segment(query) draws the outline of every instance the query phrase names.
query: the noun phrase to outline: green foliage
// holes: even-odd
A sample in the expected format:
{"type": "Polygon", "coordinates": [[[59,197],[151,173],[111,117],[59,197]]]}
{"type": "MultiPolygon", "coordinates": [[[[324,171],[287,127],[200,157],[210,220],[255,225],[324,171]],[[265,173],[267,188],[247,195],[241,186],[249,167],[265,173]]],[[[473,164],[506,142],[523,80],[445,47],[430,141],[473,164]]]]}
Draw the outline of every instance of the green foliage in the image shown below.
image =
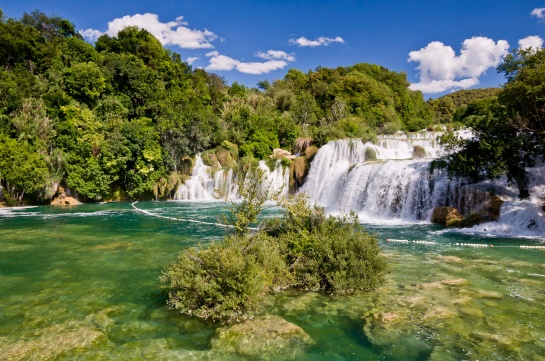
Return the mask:
{"type": "Polygon", "coordinates": [[[233,205],[226,219],[235,231],[218,244],[214,244],[207,249],[192,249],[182,252],[177,261],[163,273],[162,279],[169,291],[169,305],[183,313],[200,317],[217,319],[228,322],[234,322],[244,320],[266,292],[290,287],[339,294],[349,294],[376,289],[383,284],[387,267],[376,238],[366,233],[355,216],[328,217],[323,208],[310,206],[303,196],[281,202],[285,210],[283,218],[269,220],[263,223],[256,232],[251,233],[249,226],[256,223],[266,201],[270,195],[261,185],[261,170],[255,166],[250,168],[239,184],[242,201],[233,205]]]}
{"type": "MultiPolygon", "coordinates": [[[[27,145],[48,164],[50,184],[68,185],[86,199],[105,199],[113,194],[138,197],[166,187],[170,174],[186,170],[182,158],[213,149],[222,166],[233,167],[239,156],[266,160],[275,147],[291,150],[299,137],[314,137],[314,144],[320,145],[330,140],[349,137],[372,140],[376,134],[392,133],[400,130],[421,129],[431,124],[429,110],[420,93],[409,90],[405,74],[390,71],[384,67],[365,63],[333,69],[320,67],[307,73],[291,68],[283,78],[272,83],[260,82],[260,90],[237,83],[227,86],[223,78],[200,69],[193,69],[177,54],[163,48],[160,42],[149,32],[134,26],[123,29],[115,36],[103,35],[92,45],[84,41],[70,21],[57,16],[48,16],[37,10],[17,20],[3,17],[0,23],[0,133],[27,145]],[[52,159],[63,159],[59,164],[52,159]]],[[[45,197],[50,191],[37,192],[45,197]]]]}
{"type": "Polygon", "coordinates": [[[366,148],[365,151],[365,160],[368,161],[376,160],[377,159],[377,155],[375,150],[372,148],[366,148]]]}
{"type": "Polygon", "coordinates": [[[442,139],[449,149],[455,151],[441,160],[436,165],[445,167],[451,175],[466,176],[474,182],[486,179],[493,179],[505,174],[509,180],[517,184],[520,199],[529,197],[527,168],[535,164],[536,160],[545,156],[544,132],[545,128],[545,91],[543,87],[545,80],[545,51],[541,50],[536,52],[524,50],[515,52],[506,57],[504,62],[498,69],[506,74],[508,81],[496,97],[477,100],[467,105],[464,110],[456,114],[464,124],[472,129],[474,138],[462,140],[450,135],[442,139]]]}
{"type": "Polygon", "coordinates": [[[460,90],[436,99],[430,99],[428,103],[434,119],[438,123],[445,124],[462,119],[464,117],[459,113],[463,113],[469,104],[481,99],[491,99],[498,95],[500,88],[483,88],[481,89],[460,90]]]}

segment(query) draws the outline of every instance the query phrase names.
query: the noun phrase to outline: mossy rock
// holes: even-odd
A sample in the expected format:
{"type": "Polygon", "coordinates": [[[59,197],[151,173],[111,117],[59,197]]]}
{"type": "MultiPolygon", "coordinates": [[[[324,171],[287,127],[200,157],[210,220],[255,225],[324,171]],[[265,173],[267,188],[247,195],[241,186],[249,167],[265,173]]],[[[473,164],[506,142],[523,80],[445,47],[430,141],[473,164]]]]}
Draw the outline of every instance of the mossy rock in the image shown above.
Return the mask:
{"type": "Polygon", "coordinates": [[[292,161],[293,167],[289,167],[292,170],[290,179],[291,177],[294,181],[295,188],[302,186],[304,183],[308,174],[310,167],[309,161],[304,157],[297,157],[292,161]]]}
{"type": "Polygon", "coordinates": [[[423,147],[418,145],[414,145],[413,148],[413,158],[425,158],[426,156],[426,151],[423,147]]]}
{"type": "Polygon", "coordinates": [[[220,166],[219,162],[216,156],[215,150],[213,148],[212,150],[208,150],[200,154],[204,164],[211,167],[216,167],[220,166]]]}
{"type": "Polygon", "coordinates": [[[365,160],[368,161],[377,160],[377,156],[376,152],[373,148],[369,148],[369,147],[365,149],[365,160]]]}
{"type": "Polygon", "coordinates": [[[228,353],[235,353],[242,356],[261,359],[294,360],[299,359],[304,353],[305,348],[314,344],[312,338],[300,327],[277,316],[264,316],[238,324],[232,326],[219,328],[211,342],[213,350],[228,353]]]}
{"type": "Polygon", "coordinates": [[[431,222],[445,226],[450,223],[462,220],[462,217],[456,208],[450,207],[435,207],[432,213],[431,222]]]}
{"type": "Polygon", "coordinates": [[[448,222],[447,222],[446,226],[450,228],[470,228],[476,225],[484,222],[483,218],[480,214],[476,213],[472,213],[462,219],[454,219],[448,222]]]}
{"type": "Polygon", "coordinates": [[[179,172],[184,175],[191,176],[193,168],[195,163],[195,159],[187,155],[186,155],[182,157],[180,161],[179,172]]]}
{"type": "Polygon", "coordinates": [[[226,140],[222,142],[221,147],[229,151],[233,159],[236,161],[238,160],[239,150],[237,145],[226,140]]]}
{"type": "Polygon", "coordinates": [[[273,160],[269,160],[265,161],[265,163],[272,173],[275,170],[277,161],[276,159],[271,159],[273,160]]]}
{"type": "Polygon", "coordinates": [[[231,168],[235,166],[236,162],[231,153],[229,150],[224,148],[225,147],[218,147],[215,152],[216,158],[220,165],[224,168],[231,168]]]}
{"type": "Polygon", "coordinates": [[[303,154],[304,156],[309,162],[312,161],[312,160],[319,150],[319,149],[317,146],[311,145],[307,147],[306,147],[304,152],[303,154]]]}

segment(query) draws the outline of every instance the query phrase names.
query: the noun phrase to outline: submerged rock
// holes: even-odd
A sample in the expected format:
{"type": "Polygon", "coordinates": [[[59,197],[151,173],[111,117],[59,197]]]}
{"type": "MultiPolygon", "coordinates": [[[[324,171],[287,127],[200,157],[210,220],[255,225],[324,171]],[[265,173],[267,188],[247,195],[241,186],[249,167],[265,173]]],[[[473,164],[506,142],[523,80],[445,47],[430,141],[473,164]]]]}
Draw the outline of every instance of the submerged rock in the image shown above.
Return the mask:
{"type": "Polygon", "coordinates": [[[70,321],[61,324],[55,325],[42,329],[36,337],[10,342],[5,338],[0,342],[0,354],[3,360],[43,360],[56,359],[68,353],[89,348],[101,339],[106,338],[104,334],[96,330],[88,322],[82,322],[70,321]]]}
{"type": "Polygon", "coordinates": [[[304,349],[314,343],[311,337],[300,327],[277,316],[265,316],[231,326],[220,328],[217,330],[216,335],[212,340],[212,347],[214,351],[236,353],[243,356],[254,357],[258,357],[261,359],[290,360],[297,359],[304,353],[304,349]]]}

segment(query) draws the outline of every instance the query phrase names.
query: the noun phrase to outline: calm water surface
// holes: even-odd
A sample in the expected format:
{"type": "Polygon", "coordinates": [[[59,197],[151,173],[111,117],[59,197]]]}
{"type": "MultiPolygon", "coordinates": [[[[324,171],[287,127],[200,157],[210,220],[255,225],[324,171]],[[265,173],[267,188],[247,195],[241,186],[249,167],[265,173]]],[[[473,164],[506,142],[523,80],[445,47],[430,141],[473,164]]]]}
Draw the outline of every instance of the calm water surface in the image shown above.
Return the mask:
{"type": "MultiPolygon", "coordinates": [[[[175,260],[179,251],[188,247],[219,240],[224,233],[216,227],[156,218],[134,211],[128,203],[84,205],[71,208],[38,207],[0,210],[0,358],[10,360],[160,360],[275,359],[274,355],[262,355],[258,358],[248,358],[238,354],[219,353],[210,345],[219,325],[181,315],[165,306],[166,295],[158,280],[162,270],[175,260]]],[[[268,297],[256,313],[277,315],[303,328],[316,343],[297,359],[309,360],[545,360],[545,251],[519,249],[520,244],[538,245],[540,241],[528,239],[484,238],[446,232],[428,223],[384,226],[366,226],[378,235],[393,268],[387,283],[379,292],[351,297],[340,297],[291,291],[268,297]],[[383,242],[387,238],[434,241],[438,245],[394,244],[383,242]],[[457,242],[493,244],[495,248],[472,248],[455,246],[457,242]]],[[[138,203],[139,207],[161,215],[215,222],[225,207],[221,203],[138,203]]]]}

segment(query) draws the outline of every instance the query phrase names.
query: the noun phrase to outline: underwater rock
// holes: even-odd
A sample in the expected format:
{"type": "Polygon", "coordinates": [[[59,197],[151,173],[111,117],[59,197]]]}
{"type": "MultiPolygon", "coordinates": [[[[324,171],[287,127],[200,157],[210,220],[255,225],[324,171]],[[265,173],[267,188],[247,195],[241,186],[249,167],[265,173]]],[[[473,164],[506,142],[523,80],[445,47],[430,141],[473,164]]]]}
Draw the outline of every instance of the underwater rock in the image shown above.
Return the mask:
{"type": "Polygon", "coordinates": [[[441,281],[437,281],[435,282],[421,283],[416,285],[417,288],[421,290],[428,289],[439,289],[444,287],[444,285],[441,281]]]}
{"type": "Polygon", "coordinates": [[[216,335],[211,341],[213,350],[223,352],[236,353],[243,356],[254,357],[258,357],[261,359],[275,359],[290,360],[297,359],[304,353],[304,349],[314,343],[311,337],[300,327],[277,316],[265,316],[231,326],[220,328],[217,330],[216,335]]]}
{"type": "Polygon", "coordinates": [[[304,293],[303,295],[285,303],[281,306],[287,311],[299,311],[303,310],[308,309],[308,307],[319,295],[318,293],[312,292],[307,292],[309,293],[304,293]]]}
{"type": "Polygon", "coordinates": [[[465,279],[461,278],[456,278],[454,279],[449,279],[440,281],[442,284],[450,286],[454,286],[467,285],[468,283],[469,282],[465,279]]]}
{"type": "Polygon", "coordinates": [[[477,295],[479,298],[483,298],[500,299],[503,297],[501,293],[495,291],[491,291],[479,289],[478,291],[477,289],[477,295]]]}
{"type": "Polygon", "coordinates": [[[462,261],[462,259],[458,257],[454,256],[445,256],[441,255],[437,258],[442,261],[444,262],[451,263],[461,263],[462,261]]]}
{"type": "Polygon", "coordinates": [[[453,316],[454,312],[447,308],[442,306],[435,306],[428,309],[428,310],[424,315],[423,317],[425,320],[430,319],[435,319],[448,318],[453,316]]]}
{"type": "Polygon", "coordinates": [[[510,346],[513,342],[511,338],[509,337],[497,334],[493,334],[484,332],[472,332],[469,337],[475,338],[481,341],[488,342],[486,343],[500,344],[506,346],[510,346]]]}
{"type": "Polygon", "coordinates": [[[40,330],[37,337],[19,340],[11,343],[5,338],[0,342],[0,354],[3,360],[41,360],[56,359],[68,352],[90,348],[94,343],[106,338],[104,334],[96,330],[87,322],[68,321],[64,323],[51,326],[40,330]]]}

